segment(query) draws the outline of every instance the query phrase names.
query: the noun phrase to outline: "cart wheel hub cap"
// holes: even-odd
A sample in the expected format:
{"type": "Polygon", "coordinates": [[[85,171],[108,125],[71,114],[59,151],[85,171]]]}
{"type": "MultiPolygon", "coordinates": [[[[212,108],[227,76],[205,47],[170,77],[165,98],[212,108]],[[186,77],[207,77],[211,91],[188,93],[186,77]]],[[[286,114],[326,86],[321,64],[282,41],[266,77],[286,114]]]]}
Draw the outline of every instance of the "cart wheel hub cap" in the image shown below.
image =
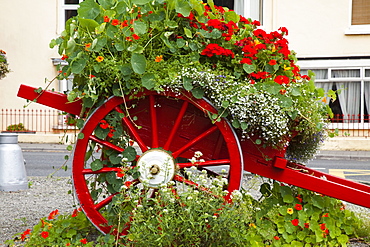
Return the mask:
{"type": "Polygon", "coordinates": [[[148,183],[149,187],[158,188],[160,184],[165,184],[172,180],[175,174],[175,170],[176,164],[175,159],[170,154],[163,150],[159,149],[151,149],[142,154],[137,163],[140,174],[139,180],[143,183],[148,183]]]}

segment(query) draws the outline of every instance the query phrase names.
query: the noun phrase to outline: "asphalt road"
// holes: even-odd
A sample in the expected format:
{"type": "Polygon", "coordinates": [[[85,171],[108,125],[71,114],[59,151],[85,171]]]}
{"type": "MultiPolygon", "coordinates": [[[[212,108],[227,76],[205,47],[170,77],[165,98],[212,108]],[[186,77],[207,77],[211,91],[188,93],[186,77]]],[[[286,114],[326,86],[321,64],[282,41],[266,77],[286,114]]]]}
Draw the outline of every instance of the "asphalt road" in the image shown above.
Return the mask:
{"type": "MultiPolygon", "coordinates": [[[[26,171],[28,176],[47,176],[52,174],[55,176],[67,177],[71,175],[72,156],[66,163],[65,156],[69,154],[67,151],[60,151],[56,152],[46,151],[23,151],[23,155],[26,162],[26,171]],[[63,170],[58,170],[65,162],[67,166],[67,171],[63,170]]],[[[351,160],[327,159],[315,159],[307,164],[308,167],[319,170],[323,172],[353,180],[370,183],[370,161],[351,160]]]]}

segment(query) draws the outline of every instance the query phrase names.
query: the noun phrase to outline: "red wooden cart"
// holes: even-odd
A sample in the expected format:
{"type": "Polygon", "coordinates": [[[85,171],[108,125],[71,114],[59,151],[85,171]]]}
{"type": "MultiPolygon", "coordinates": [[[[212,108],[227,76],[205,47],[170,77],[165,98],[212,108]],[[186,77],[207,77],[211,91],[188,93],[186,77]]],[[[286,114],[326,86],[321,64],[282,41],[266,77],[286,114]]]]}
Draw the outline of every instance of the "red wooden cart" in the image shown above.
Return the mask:
{"type": "MultiPolygon", "coordinates": [[[[284,157],[285,152],[273,149],[257,147],[250,139],[243,140],[239,137],[226,119],[211,123],[208,113],[217,113],[216,109],[205,99],[197,99],[187,92],[175,93],[170,91],[159,93],[151,91],[146,91],[137,94],[133,97],[112,97],[99,107],[87,118],[81,131],[83,138],[77,140],[74,152],[72,172],[75,191],[81,206],[86,215],[95,226],[103,233],[108,233],[111,229],[101,211],[105,207],[111,202],[115,195],[113,193],[104,198],[97,198],[88,187],[89,177],[105,173],[115,173],[120,171],[120,167],[105,167],[94,171],[86,160],[89,146],[94,144],[121,154],[125,149],[106,140],[98,138],[94,131],[104,118],[113,111],[122,115],[122,124],[130,139],[137,143],[141,151],[136,158],[137,162],[142,164],[140,172],[151,174],[150,185],[155,186],[173,180],[187,184],[195,184],[182,176],[175,173],[175,169],[193,166],[190,160],[196,151],[201,151],[204,161],[195,164],[198,169],[205,170],[210,173],[216,173],[209,167],[220,166],[227,167],[228,191],[233,191],[239,189],[241,185],[243,170],[289,184],[366,207],[370,207],[370,186],[337,177],[308,168],[303,165],[288,161],[284,157]]],[[[45,90],[42,94],[37,93],[35,88],[25,85],[21,85],[17,96],[30,100],[35,100],[39,103],[72,114],[79,115],[82,109],[81,101],[68,102],[65,95],[45,90]]]]}

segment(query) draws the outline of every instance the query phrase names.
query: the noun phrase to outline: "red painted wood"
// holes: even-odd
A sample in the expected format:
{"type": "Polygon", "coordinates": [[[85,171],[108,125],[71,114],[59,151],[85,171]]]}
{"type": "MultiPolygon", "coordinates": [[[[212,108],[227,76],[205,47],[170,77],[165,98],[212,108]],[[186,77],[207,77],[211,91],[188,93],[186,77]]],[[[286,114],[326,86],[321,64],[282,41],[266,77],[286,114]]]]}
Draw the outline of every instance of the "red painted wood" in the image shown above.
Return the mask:
{"type": "Polygon", "coordinates": [[[37,103],[51,107],[68,113],[76,115],[80,115],[82,108],[82,100],[78,100],[73,102],[69,102],[66,95],[57,92],[47,91],[43,91],[41,95],[34,91],[38,88],[25,85],[22,84],[19,89],[17,96],[32,101],[35,99],[37,103]]]}
{"type": "MultiPolygon", "coordinates": [[[[121,97],[112,97],[90,115],[81,131],[84,135],[84,139],[79,139],[76,144],[72,170],[74,187],[79,201],[86,215],[97,228],[104,233],[108,233],[111,228],[107,225],[107,221],[99,211],[103,207],[109,203],[112,198],[98,202],[93,200],[86,182],[86,175],[110,171],[107,167],[93,173],[91,169],[85,168],[85,158],[89,142],[95,142],[117,151],[124,150],[104,140],[100,140],[93,134],[96,127],[104,117],[113,110],[123,113],[122,124],[125,130],[130,134],[130,138],[134,140],[144,152],[154,146],[162,147],[166,145],[166,150],[175,157],[179,156],[183,158],[191,159],[195,151],[202,151],[205,162],[199,165],[199,169],[212,165],[230,164],[229,181],[228,190],[231,192],[240,188],[242,175],[242,165],[243,161],[238,139],[230,125],[225,119],[213,124],[206,114],[207,110],[215,113],[218,111],[206,101],[201,99],[196,99],[187,93],[182,94],[169,92],[159,94],[151,91],[146,91],[136,96],[141,97],[138,101],[127,96],[124,101],[121,97]],[[224,138],[223,147],[218,159],[213,158],[215,145],[219,145],[220,136],[224,138]],[[118,107],[125,102],[128,107],[128,113],[118,107]],[[131,123],[134,116],[138,119],[135,123],[131,123]]],[[[193,186],[194,182],[177,175],[174,180],[193,186]]],[[[189,162],[183,165],[188,166],[189,162]]]]}

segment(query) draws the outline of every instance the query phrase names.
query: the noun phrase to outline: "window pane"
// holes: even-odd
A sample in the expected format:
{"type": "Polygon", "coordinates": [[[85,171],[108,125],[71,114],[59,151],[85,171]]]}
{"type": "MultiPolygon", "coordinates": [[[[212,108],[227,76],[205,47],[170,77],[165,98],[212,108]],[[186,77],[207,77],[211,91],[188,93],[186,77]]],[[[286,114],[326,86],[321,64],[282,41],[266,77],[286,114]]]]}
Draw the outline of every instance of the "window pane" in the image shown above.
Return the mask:
{"type": "Polygon", "coordinates": [[[351,24],[354,25],[359,25],[370,24],[370,1],[368,0],[352,0],[352,20],[351,24]]]}
{"type": "MultiPolygon", "coordinates": [[[[315,72],[316,79],[328,79],[328,70],[326,69],[313,69],[311,70],[314,74],[315,72]]],[[[308,70],[301,70],[301,74],[304,75],[308,75],[308,70]]]]}
{"type": "Polygon", "coordinates": [[[79,4],[79,0],[64,0],[64,3],[67,4],[79,4]]]}
{"type": "MultiPolygon", "coordinates": [[[[234,0],[214,0],[214,4],[217,6],[221,6],[226,7],[233,10],[234,8],[234,0]]],[[[205,0],[204,2],[206,2],[205,0]]]]}
{"type": "Polygon", "coordinates": [[[66,21],[72,17],[75,16],[77,16],[77,10],[65,10],[65,21],[66,21]]]}
{"type": "Polygon", "coordinates": [[[370,77],[370,69],[365,69],[365,77],[370,77]]]}
{"type": "Polygon", "coordinates": [[[332,77],[335,78],[347,78],[360,77],[360,69],[350,69],[348,70],[332,70],[332,77]]]}

